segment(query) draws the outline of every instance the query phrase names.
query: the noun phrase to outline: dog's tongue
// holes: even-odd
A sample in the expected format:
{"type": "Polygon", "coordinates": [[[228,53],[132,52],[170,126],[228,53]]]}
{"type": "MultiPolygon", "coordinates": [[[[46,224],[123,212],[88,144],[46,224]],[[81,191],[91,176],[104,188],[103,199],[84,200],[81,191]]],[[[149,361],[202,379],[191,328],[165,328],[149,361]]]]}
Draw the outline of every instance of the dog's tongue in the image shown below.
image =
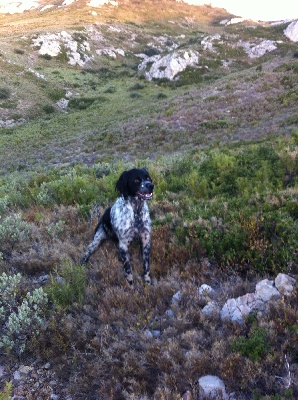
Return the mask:
{"type": "Polygon", "coordinates": [[[149,198],[152,197],[152,193],[145,194],[144,192],[144,194],[139,192],[137,194],[141,197],[145,198],[149,198]]]}

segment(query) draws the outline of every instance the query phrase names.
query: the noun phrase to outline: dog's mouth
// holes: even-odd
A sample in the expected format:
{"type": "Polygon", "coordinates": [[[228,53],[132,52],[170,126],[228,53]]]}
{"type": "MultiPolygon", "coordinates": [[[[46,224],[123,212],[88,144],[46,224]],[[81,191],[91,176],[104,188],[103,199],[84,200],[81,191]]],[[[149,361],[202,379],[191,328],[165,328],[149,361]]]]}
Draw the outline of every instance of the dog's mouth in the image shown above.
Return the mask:
{"type": "Polygon", "coordinates": [[[137,192],[138,197],[144,200],[151,200],[153,196],[153,193],[143,193],[137,192]]]}

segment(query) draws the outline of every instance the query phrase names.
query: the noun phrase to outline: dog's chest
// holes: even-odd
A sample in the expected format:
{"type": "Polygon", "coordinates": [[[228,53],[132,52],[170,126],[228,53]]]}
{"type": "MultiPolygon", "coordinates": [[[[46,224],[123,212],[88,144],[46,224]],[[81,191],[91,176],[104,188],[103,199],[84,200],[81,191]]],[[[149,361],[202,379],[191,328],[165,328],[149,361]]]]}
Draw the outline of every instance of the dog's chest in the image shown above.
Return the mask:
{"type": "Polygon", "coordinates": [[[111,213],[111,222],[114,230],[117,236],[123,238],[130,240],[134,239],[138,237],[145,231],[150,231],[151,225],[150,217],[148,208],[146,203],[141,203],[141,204],[129,202],[122,199],[118,199],[118,200],[112,208],[111,213]]]}

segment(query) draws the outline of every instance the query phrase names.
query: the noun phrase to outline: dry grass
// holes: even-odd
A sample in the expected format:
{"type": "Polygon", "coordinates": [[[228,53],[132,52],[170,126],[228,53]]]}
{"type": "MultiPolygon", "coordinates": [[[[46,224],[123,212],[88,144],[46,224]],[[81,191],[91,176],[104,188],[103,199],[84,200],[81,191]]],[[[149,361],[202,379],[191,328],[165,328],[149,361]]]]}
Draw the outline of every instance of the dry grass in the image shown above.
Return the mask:
{"type": "Polygon", "coordinates": [[[71,7],[4,17],[0,24],[0,69],[3,78],[0,87],[8,88],[8,97],[0,100],[4,118],[27,118],[27,123],[10,129],[2,128],[0,140],[0,214],[2,224],[7,216],[21,214],[22,220],[18,240],[8,232],[0,247],[0,272],[22,273],[25,281],[23,291],[42,285],[49,293],[50,305],[45,314],[46,327],[40,336],[30,338],[25,353],[19,358],[12,354],[0,353],[0,364],[5,366],[7,374],[0,377],[2,390],[19,364],[34,366],[36,370],[50,361],[50,373],[42,378],[38,375],[22,388],[13,387],[13,395],[26,393],[29,399],[49,398],[52,391],[66,400],[69,395],[75,400],[179,400],[187,390],[194,400],[198,398],[197,380],[204,374],[218,375],[224,380],[227,390],[240,400],[294,400],[298,397],[297,314],[298,292],[271,305],[265,315],[250,315],[242,326],[222,321],[216,314],[208,318],[201,312],[207,301],[198,294],[198,287],[205,282],[215,289],[219,306],[229,298],[252,292],[258,279],[271,277],[281,270],[297,276],[295,233],[297,229],[297,71],[293,46],[289,43],[281,45],[275,53],[253,61],[224,44],[217,47],[218,55],[200,48],[200,39],[208,33],[225,32],[225,40],[235,41],[234,33],[246,40],[255,32],[255,36],[282,39],[282,31],[268,27],[225,27],[217,24],[227,13],[204,6],[197,9],[175,1],[144,2],[121,2],[118,8],[106,6],[94,17],[78,0],[71,7]],[[152,287],[143,287],[139,245],[134,243],[131,249],[136,286],[134,290],[126,285],[115,243],[106,242],[82,270],[78,264],[96,226],[98,207],[101,211],[115,199],[114,183],[121,170],[134,166],[148,165],[156,184],[155,198],[149,205],[154,223],[152,234],[152,287]],[[83,70],[58,60],[41,58],[31,49],[31,34],[69,30],[86,34],[86,24],[103,34],[108,46],[124,46],[127,37],[136,37],[134,41],[127,40],[126,59],[97,58],[83,70]],[[174,82],[146,82],[140,78],[136,69],[139,59],[132,53],[146,50],[161,35],[183,48],[202,51],[202,65],[209,64],[210,68],[197,78],[196,71],[184,76],[184,86],[174,82]],[[72,91],[88,107],[83,110],[77,108],[46,114],[44,107],[55,106],[55,97],[60,89],[72,91]],[[31,65],[48,79],[44,83],[25,70],[31,65]],[[225,55],[231,63],[227,69],[220,64],[225,55]],[[172,298],[180,290],[180,304],[174,304],[172,298]],[[256,140],[255,144],[247,147],[242,143],[256,140]],[[131,88],[140,95],[132,99],[131,88]],[[111,25],[122,31],[110,32],[111,25]],[[238,230],[243,231],[244,244],[238,230]],[[205,176],[200,169],[205,164],[205,176]]]}

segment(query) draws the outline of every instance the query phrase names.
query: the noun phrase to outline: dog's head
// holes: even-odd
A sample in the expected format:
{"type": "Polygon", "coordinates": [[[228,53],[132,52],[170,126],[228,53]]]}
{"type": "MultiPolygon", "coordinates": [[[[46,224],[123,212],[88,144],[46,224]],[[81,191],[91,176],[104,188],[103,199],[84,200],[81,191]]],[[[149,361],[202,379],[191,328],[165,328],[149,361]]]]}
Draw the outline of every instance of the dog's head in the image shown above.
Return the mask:
{"type": "Polygon", "coordinates": [[[130,196],[133,197],[137,197],[142,200],[152,200],[154,186],[148,172],[145,168],[139,169],[135,168],[130,170],[123,172],[120,177],[116,184],[116,188],[121,195],[126,199],[130,196]]]}

